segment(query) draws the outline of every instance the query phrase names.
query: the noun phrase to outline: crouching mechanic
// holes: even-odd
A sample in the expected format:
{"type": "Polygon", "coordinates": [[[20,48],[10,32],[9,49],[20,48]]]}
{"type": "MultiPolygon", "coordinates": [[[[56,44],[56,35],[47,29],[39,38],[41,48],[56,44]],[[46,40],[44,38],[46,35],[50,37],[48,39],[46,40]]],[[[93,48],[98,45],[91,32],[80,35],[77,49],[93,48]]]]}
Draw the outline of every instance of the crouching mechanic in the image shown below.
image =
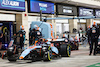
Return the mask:
{"type": "Polygon", "coordinates": [[[93,47],[94,42],[95,43],[94,47],[94,51],[93,55],[96,55],[96,51],[98,43],[99,31],[99,29],[97,27],[95,22],[94,22],[91,29],[90,30],[91,43],[90,50],[90,54],[89,55],[93,54],[92,53],[93,47]]]}
{"type": "Polygon", "coordinates": [[[20,44],[21,50],[24,46],[25,40],[25,36],[26,32],[25,32],[23,24],[22,26],[21,24],[19,32],[16,33],[16,35],[19,35],[20,39],[20,44]]]}

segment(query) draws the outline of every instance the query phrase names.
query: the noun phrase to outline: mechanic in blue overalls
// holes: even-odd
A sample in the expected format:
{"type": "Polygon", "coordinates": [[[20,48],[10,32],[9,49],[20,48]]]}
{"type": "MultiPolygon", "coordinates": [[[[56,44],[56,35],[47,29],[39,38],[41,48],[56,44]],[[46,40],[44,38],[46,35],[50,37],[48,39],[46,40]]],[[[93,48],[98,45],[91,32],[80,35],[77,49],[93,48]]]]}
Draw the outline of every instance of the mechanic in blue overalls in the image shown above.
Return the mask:
{"type": "Polygon", "coordinates": [[[41,28],[40,28],[36,25],[34,25],[33,32],[32,30],[31,36],[33,39],[33,45],[35,42],[36,41],[39,39],[42,38],[41,28]]]}
{"type": "Polygon", "coordinates": [[[21,24],[19,32],[16,33],[16,35],[19,35],[20,39],[20,46],[22,50],[24,47],[25,40],[25,36],[26,32],[25,32],[23,24],[22,26],[21,24]]]}
{"type": "Polygon", "coordinates": [[[29,37],[29,44],[32,45],[33,45],[33,41],[36,41],[34,39],[34,35],[35,33],[34,32],[36,31],[33,27],[32,31],[30,28],[29,37]]]}
{"type": "Polygon", "coordinates": [[[90,50],[90,54],[89,55],[93,54],[92,53],[94,43],[95,43],[94,50],[93,56],[94,55],[96,55],[96,51],[98,43],[99,31],[99,30],[96,25],[96,22],[94,22],[91,29],[90,30],[91,43],[90,50]]]}

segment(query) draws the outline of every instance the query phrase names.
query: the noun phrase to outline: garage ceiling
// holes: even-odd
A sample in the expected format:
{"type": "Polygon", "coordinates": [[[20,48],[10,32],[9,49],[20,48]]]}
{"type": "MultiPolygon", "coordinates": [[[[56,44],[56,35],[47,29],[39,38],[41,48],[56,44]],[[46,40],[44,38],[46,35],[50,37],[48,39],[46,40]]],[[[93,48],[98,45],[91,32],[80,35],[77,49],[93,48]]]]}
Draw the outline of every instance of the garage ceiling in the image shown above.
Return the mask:
{"type": "Polygon", "coordinates": [[[93,8],[99,8],[100,10],[100,6],[92,5],[83,3],[75,2],[71,0],[44,0],[46,1],[50,1],[56,3],[65,3],[74,5],[79,6],[83,6],[93,8]]]}

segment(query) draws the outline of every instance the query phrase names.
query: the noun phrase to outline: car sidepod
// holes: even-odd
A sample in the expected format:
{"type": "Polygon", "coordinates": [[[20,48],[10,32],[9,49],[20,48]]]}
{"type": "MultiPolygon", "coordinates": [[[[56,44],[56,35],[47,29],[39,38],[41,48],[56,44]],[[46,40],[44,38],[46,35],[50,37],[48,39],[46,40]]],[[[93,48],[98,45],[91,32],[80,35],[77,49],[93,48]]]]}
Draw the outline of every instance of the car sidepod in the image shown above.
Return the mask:
{"type": "Polygon", "coordinates": [[[32,46],[23,51],[19,58],[20,59],[22,60],[23,59],[31,53],[31,51],[35,50],[36,49],[41,49],[43,47],[41,46],[32,46]]]}

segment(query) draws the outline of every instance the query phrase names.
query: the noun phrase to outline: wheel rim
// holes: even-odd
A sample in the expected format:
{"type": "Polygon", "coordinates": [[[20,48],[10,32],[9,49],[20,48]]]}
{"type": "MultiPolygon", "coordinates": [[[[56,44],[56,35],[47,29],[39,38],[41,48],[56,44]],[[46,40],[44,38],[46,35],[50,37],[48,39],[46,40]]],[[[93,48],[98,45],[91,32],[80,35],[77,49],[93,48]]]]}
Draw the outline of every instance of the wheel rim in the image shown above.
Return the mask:
{"type": "Polygon", "coordinates": [[[48,51],[49,49],[48,54],[48,59],[51,60],[52,55],[52,51],[50,50],[51,46],[50,48],[49,46],[48,51]]]}
{"type": "Polygon", "coordinates": [[[70,48],[71,47],[67,46],[67,54],[70,58],[70,48]]]}

